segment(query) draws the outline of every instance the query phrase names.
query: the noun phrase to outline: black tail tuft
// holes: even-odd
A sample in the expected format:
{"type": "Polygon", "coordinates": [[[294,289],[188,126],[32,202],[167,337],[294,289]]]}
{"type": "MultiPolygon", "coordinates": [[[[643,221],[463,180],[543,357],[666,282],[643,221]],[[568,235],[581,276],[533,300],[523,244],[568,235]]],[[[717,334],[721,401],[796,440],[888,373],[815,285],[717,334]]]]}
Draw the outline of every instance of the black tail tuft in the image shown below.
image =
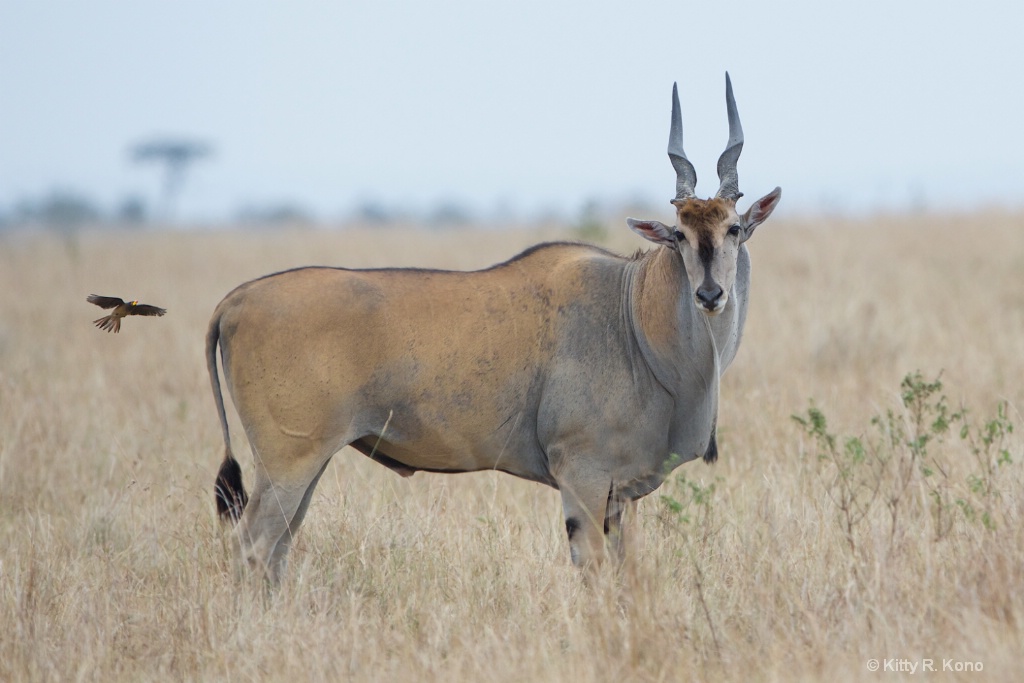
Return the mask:
{"type": "Polygon", "coordinates": [[[218,473],[215,485],[215,496],[218,513],[222,520],[229,521],[233,524],[239,520],[246,505],[248,498],[243,486],[241,469],[238,462],[231,455],[227,454],[218,473]]]}
{"type": "Polygon", "coordinates": [[[707,449],[703,457],[704,462],[708,464],[712,464],[716,462],[718,456],[717,439],[716,440],[717,425],[713,424],[707,449]]]}

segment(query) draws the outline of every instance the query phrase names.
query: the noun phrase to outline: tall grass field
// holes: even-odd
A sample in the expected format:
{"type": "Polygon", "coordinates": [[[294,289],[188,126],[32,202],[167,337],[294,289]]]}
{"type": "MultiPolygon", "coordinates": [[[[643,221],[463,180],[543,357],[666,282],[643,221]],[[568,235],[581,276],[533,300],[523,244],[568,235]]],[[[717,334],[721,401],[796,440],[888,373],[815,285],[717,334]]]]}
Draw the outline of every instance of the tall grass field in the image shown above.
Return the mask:
{"type": "MultiPolygon", "coordinates": [[[[462,230],[392,229],[10,233],[0,236],[0,681],[760,681],[1019,680],[1024,649],[1024,215],[1012,212],[843,219],[786,218],[784,211],[759,228],[751,243],[753,290],[743,346],[722,382],[718,464],[687,463],[639,505],[640,544],[633,575],[585,584],[570,562],[558,492],[499,473],[400,476],[347,448],[334,458],[320,482],[279,590],[270,594],[233,575],[227,531],[216,517],[212,486],[224,449],[204,363],[204,335],[212,309],[227,292],[247,279],[303,264],[477,269],[507,259],[537,241],[579,238],[570,229],[462,230]],[[164,318],[127,317],[116,336],[91,326],[104,312],[84,302],[91,292],[167,307],[164,318]]],[[[619,254],[647,247],[622,222],[586,234],[619,254]]],[[[233,409],[229,408],[236,453],[251,485],[253,462],[233,409]]]]}

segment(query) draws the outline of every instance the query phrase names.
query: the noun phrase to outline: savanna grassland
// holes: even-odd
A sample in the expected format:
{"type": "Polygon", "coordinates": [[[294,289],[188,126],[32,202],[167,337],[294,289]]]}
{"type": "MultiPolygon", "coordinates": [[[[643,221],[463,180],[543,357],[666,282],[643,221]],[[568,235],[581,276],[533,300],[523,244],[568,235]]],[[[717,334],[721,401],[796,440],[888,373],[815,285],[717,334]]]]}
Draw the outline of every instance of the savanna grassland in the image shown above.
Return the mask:
{"type": "MultiPolygon", "coordinates": [[[[776,214],[752,239],[753,293],[743,348],[722,382],[718,464],[688,463],[640,506],[641,547],[634,577],[586,587],[570,565],[558,492],[501,474],[399,476],[348,449],[334,458],[318,488],[280,591],[268,598],[232,575],[225,531],[216,518],[211,488],[223,449],[202,353],[206,324],[218,300],[243,280],[297,265],[483,267],[541,240],[574,236],[570,230],[436,231],[409,229],[261,232],[83,232],[74,236],[11,234],[0,237],[0,680],[473,681],[893,680],[911,671],[928,680],[1019,680],[1024,638],[1024,215],[996,214],[801,221],[776,214]],[[84,301],[89,293],[127,297],[168,308],[164,318],[127,318],[117,336],[90,325],[102,312],[84,301]]],[[[646,244],[621,224],[610,225],[603,245],[626,255],[646,244]]],[[[232,414],[236,450],[251,483],[252,460],[232,414]]]]}

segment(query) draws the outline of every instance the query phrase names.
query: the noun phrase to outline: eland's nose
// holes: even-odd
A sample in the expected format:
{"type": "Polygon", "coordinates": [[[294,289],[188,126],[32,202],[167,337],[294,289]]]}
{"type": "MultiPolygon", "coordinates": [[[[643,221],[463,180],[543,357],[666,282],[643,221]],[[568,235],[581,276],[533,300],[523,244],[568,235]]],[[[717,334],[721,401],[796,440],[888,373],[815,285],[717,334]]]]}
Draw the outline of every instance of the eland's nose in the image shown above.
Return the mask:
{"type": "Polygon", "coordinates": [[[716,284],[712,286],[702,286],[696,290],[696,297],[699,303],[705,308],[709,310],[714,310],[724,293],[721,287],[716,284]]]}

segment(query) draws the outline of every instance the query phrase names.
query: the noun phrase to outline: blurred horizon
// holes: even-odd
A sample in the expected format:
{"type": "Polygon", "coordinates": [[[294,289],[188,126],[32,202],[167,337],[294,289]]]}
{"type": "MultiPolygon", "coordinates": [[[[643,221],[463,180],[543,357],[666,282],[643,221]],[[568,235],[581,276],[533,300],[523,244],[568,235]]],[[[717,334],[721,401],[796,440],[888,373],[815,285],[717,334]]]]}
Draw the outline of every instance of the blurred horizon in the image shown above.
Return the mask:
{"type": "MultiPolygon", "coordinates": [[[[122,202],[107,206],[99,205],[84,195],[66,190],[55,190],[39,197],[21,200],[11,209],[0,206],[0,233],[48,231],[63,233],[85,230],[119,230],[138,231],[242,229],[264,230],[281,229],[318,229],[329,230],[371,228],[395,229],[422,228],[427,230],[468,229],[490,230],[559,227],[572,230],[580,239],[603,242],[611,229],[626,228],[625,217],[644,218],[648,216],[674,222],[673,210],[639,200],[617,204],[587,201],[576,212],[544,210],[530,214],[515,211],[500,205],[481,212],[449,200],[417,210],[369,202],[355,207],[350,212],[327,216],[318,215],[297,204],[242,205],[230,214],[217,218],[162,216],[137,196],[126,197],[122,202]]],[[[981,215],[1024,216],[1024,205],[1014,206],[997,204],[971,207],[936,207],[923,204],[917,206],[871,207],[855,210],[827,207],[780,211],[776,220],[800,223],[825,221],[840,225],[903,217],[914,219],[934,217],[946,220],[960,218],[969,219],[981,215]]]]}
{"type": "Polygon", "coordinates": [[[697,169],[699,196],[715,194],[715,163],[727,140],[723,73],[731,73],[747,141],[739,165],[741,208],[778,185],[784,189],[780,211],[795,215],[845,215],[1024,208],[1024,136],[1015,117],[1024,96],[1013,84],[1024,50],[1015,33],[1024,22],[1024,5],[986,0],[974,5],[869,0],[854,7],[826,7],[804,0],[775,7],[742,0],[723,9],[657,1],[630,8],[613,3],[476,3],[460,0],[434,8],[412,3],[160,3],[153,0],[54,5],[0,1],[0,226],[65,220],[182,225],[306,223],[310,224],[424,222],[431,225],[586,221],[589,216],[639,209],[668,220],[675,178],[665,152],[672,82],[679,82],[687,154],[697,169]],[[177,161],[153,151],[153,144],[177,145],[177,161]]]}

